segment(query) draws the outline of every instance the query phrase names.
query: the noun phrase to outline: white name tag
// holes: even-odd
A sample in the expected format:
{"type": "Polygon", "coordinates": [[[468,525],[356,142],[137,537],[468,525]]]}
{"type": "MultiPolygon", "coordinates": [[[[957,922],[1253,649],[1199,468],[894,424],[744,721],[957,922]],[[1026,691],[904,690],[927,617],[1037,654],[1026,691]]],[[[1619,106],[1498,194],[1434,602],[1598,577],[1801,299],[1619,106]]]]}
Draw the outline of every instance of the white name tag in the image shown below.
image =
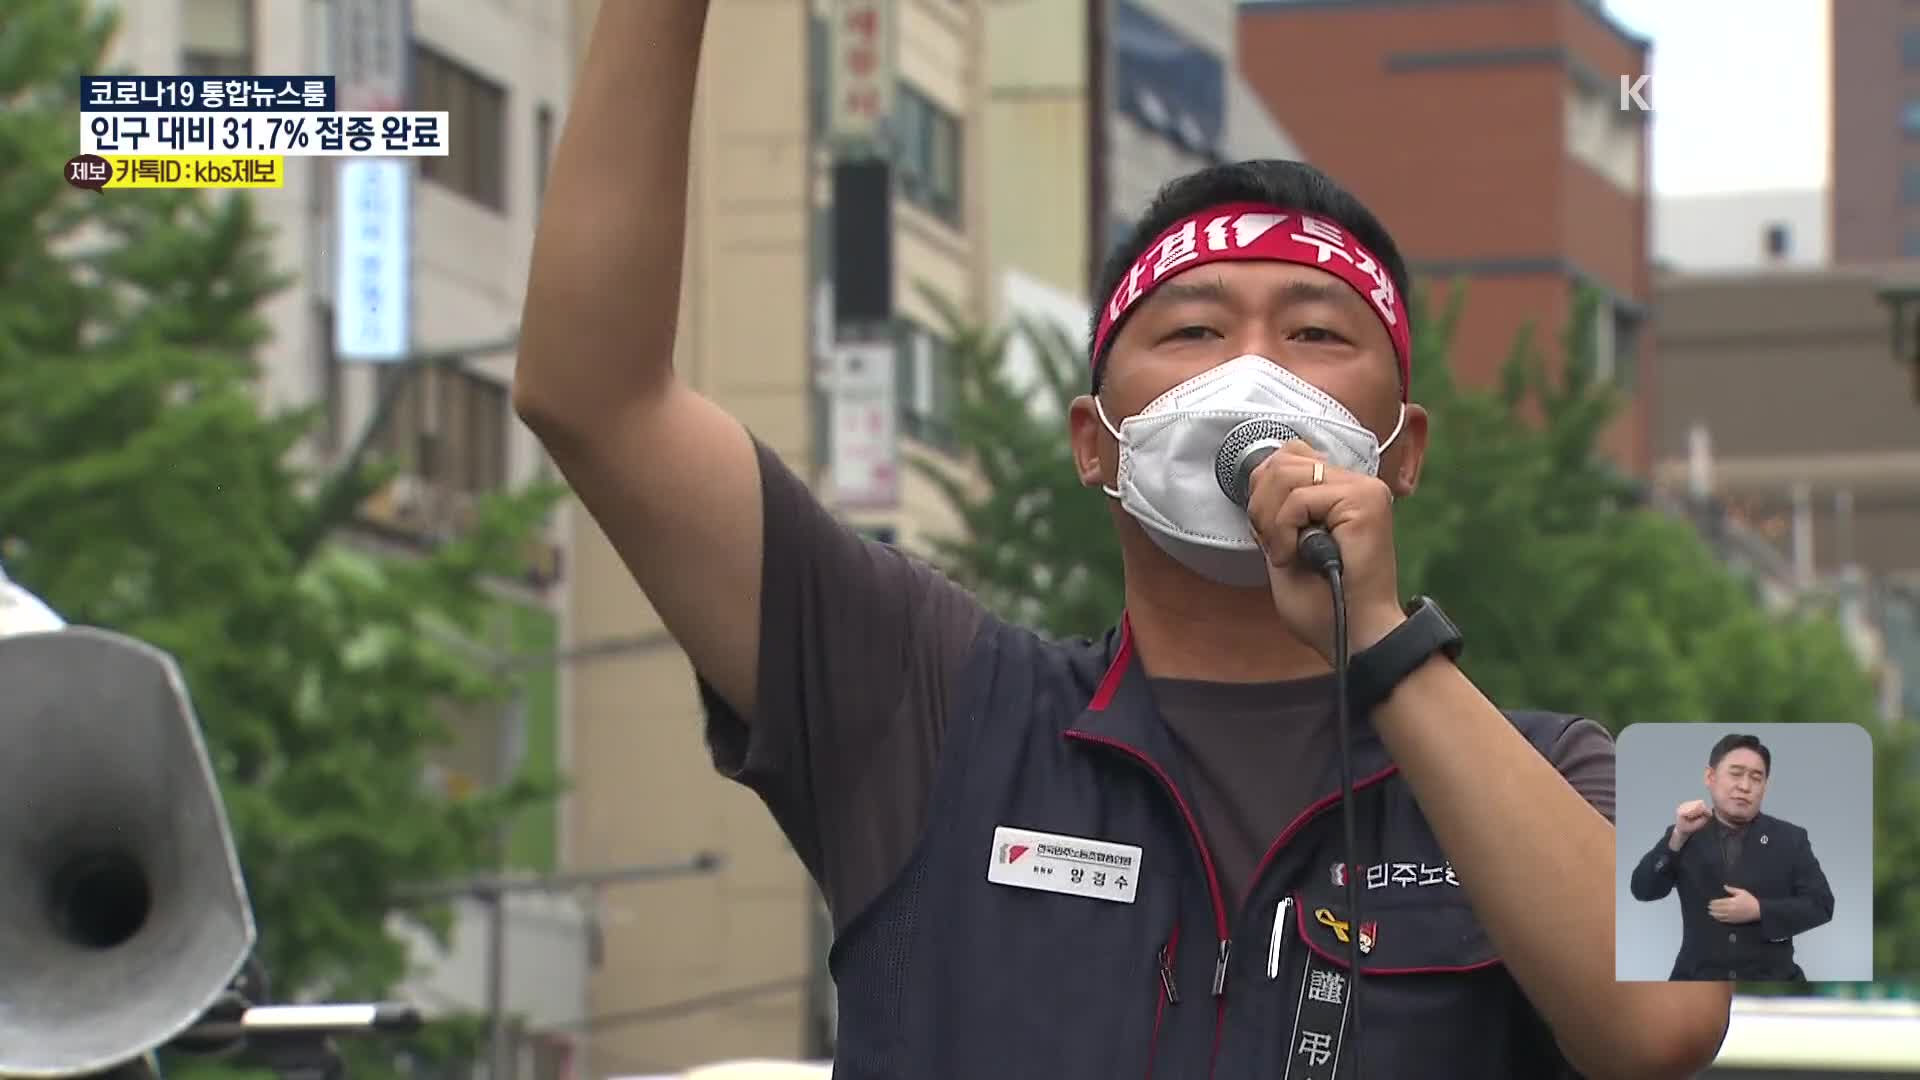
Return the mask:
{"type": "Polygon", "coordinates": [[[1142,851],[1138,846],[1004,827],[996,828],[987,877],[992,883],[1123,903],[1135,902],[1142,851]]]}

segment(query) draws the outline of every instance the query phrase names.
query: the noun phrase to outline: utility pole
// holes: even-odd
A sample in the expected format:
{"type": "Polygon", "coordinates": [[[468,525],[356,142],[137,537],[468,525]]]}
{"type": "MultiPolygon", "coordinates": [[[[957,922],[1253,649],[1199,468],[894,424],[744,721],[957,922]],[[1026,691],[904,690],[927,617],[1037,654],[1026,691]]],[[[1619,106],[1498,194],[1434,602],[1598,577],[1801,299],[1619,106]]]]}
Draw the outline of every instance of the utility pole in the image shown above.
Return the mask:
{"type": "Polygon", "coordinates": [[[489,1080],[513,1080],[514,1054],[506,1017],[506,901],[510,895],[555,894],[619,884],[637,883],[716,872],[723,863],[718,854],[707,852],[681,862],[562,873],[530,877],[486,875],[461,881],[402,891],[401,898],[416,903],[433,903],[461,899],[473,899],[485,905],[488,923],[488,951],[486,967],[486,1010],[489,1034],[489,1080]]]}
{"type": "Polygon", "coordinates": [[[1111,195],[1109,171],[1111,127],[1112,65],[1110,0],[1087,0],[1085,8],[1086,28],[1086,141],[1088,162],[1086,223],[1087,233],[1087,292],[1096,310],[1109,299],[1098,294],[1102,269],[1109,249],[1112,216],[1110,212],[1111,195]]]}
{"type": "MultiPolygon", "coordinates": [[[[715,872],[722,863],[718,854],[703,853],[684,863],[640,866],[523,878],[492,876],[402,892],[402,898],[417,903],[467,898],[487,905],[486,1009],[488,1016],[491,1070],[488,1080],[510,1080],[514,1056],[505,1014],[506,948],[506,899],[509,893],[564,893],[582,888],[715,872]]],[[[497,679],[509,680],[518,674],[598,658],[644,653],[678,646],[674,638],[663,629],[639,634],[593,639],[551,652],[519,653],[482,646],[454,635],[434,635],[438,640],[488,667],[497,679]]],[[[523,747],[527,705],[524,683],[517,682],[501,718],[497,747],[502,777],[517,771],[516,757],[523,747]]],[[[504,864],[510,843],[511,826],[503,823],[496,835],[497,856],[504,864]]]]}

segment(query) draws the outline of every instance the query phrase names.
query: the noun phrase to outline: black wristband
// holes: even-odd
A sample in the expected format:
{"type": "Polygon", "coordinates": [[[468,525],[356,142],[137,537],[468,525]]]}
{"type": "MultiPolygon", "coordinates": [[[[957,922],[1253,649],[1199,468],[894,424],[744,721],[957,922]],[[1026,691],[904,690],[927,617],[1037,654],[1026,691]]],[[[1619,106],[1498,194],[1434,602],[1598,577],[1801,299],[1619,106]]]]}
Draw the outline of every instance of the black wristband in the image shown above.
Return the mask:
{"type": "Polygon", "coordinates": [[[1378,642],[1354,656],[1349,665],[1348,690],[1350,707],[1355,715],[1365,716],[1389,697],[1401,682],[1436,653],[1442,653],[1450,659],[1457,659],[1463,649],[1463,637],[1458,629],[1431,598],[1418,597],[1408,607],[1406,620],[1378,642]]]}

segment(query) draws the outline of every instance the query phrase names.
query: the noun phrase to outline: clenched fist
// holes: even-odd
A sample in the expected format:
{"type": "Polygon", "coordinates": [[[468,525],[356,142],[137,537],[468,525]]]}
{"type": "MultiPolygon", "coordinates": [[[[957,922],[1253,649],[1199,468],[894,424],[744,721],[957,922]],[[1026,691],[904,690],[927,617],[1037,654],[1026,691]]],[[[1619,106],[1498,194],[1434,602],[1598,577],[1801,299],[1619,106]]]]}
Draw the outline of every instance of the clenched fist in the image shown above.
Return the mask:
{"type": "Polygon", "coordinates": [[[1669,841],[1669,848],[1677,852],[1691,835],[1703,828],[1711,819],[1711,812],[1703,800],[1693,800],[1682,804],[1676,810],[1673,833],[1669,841]]]}

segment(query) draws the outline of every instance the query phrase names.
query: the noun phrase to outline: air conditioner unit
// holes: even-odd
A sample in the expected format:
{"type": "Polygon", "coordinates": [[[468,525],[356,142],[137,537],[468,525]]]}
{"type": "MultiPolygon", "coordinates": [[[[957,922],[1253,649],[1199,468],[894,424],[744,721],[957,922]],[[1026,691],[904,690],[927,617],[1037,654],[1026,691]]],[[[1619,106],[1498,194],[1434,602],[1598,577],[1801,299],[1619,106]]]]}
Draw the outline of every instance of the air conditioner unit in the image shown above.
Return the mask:
{"type": "Polygon", "coordinates": [[[562,574],[562,551],[559,545],[544,541],[536,541],[528,545],[526,578],[537,587],[545,587],[558,583],[562,574]]]}
{"type": "Polygon", "coordinates": [[[401,474],[394,477],[384,486],[367,499],[360,509],[360,516],[370,523],[411,535],[418,535],[430,519],[429,506],[430,489],[417,475],[401,474]]]}

